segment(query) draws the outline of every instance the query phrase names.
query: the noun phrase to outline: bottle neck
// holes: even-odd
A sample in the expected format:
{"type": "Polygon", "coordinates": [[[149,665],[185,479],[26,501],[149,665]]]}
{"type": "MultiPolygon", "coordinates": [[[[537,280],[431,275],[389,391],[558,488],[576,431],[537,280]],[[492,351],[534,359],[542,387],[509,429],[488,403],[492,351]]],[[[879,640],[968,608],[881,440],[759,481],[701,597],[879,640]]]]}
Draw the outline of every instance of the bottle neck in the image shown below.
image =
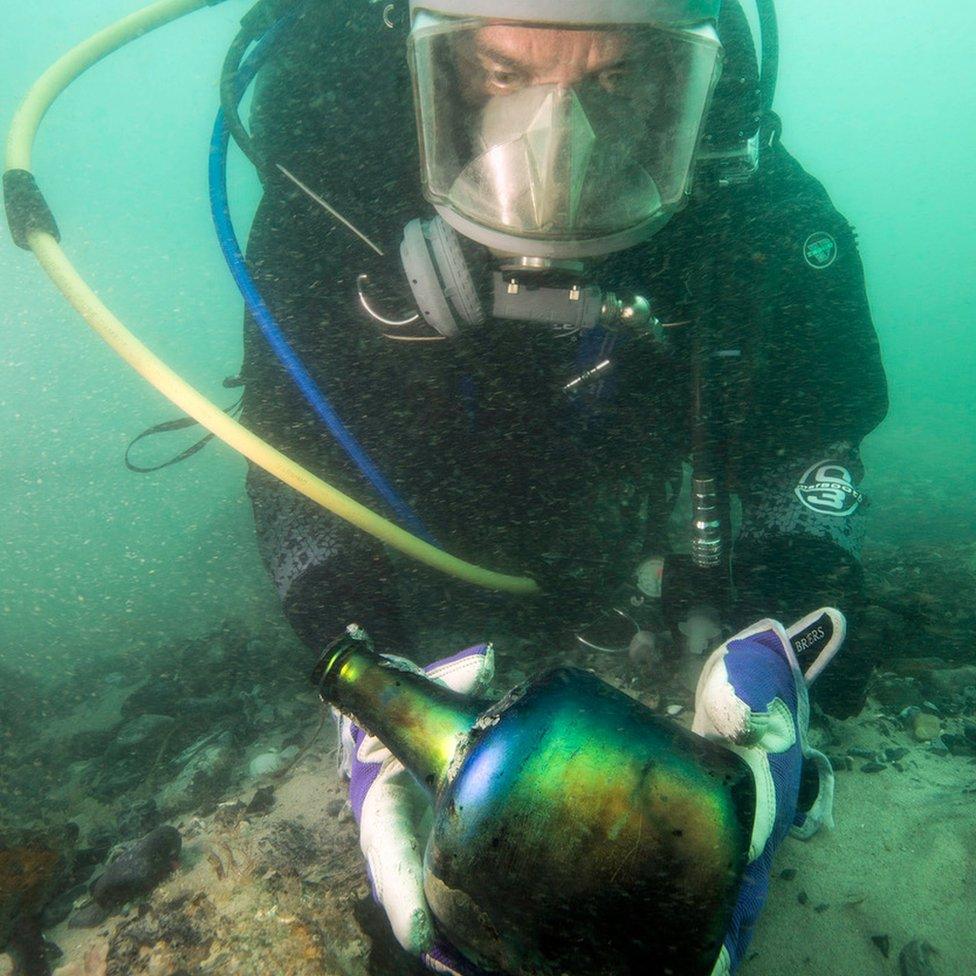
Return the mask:
{"type": "Polygon", "coordinates": [[[476,720],[489,703],[454,692],[399,662],[380,656],[366,641],[349,637],[339,641],[320,662],[315,676],[321,697],[382,742],[433,796],[444,783],[451,762],[476,720]]]}

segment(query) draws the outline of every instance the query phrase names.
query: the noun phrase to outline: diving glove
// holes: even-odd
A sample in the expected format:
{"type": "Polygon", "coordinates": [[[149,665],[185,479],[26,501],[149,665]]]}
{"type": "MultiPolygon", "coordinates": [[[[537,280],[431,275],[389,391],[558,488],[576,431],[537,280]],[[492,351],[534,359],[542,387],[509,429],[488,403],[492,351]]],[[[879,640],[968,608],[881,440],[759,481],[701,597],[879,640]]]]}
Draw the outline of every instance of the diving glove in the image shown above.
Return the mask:
{"type": "Polygon", "coordinates": [[[820,675],[843,643],[846,626],[842,613],[826,607],[807,616],[787,630],[775,620],[762,620],[731,638],[713,652],[702,671],[697,687],[694,732],[725,743],[748,763],[755,777],[757,804],[747,868],[740,889],[740,893],[713,976],[726,976],[737,968],[752,937],[754,926],[767,899],[771,866],[776,849],[788,833],[807,840],[822,826],[832,826],[833,772],[828,759],[808,744],[809,710],[808,685],[820,675]],[[800,786],[805,764],[819,775],[819,787],[810,808],[798,812],[800,786]],[[798,652],[803,656],[805,668],[801,668],[798,652]]]}
{"type": "MultiPolygon", "coordinates": [[[[340,737],[340,770],[349,780],[349,803],[359,827],[361,847],[374,900],[384,909],[398,943],[432,971],[453,976],[479,976],[482,972],[437,934],[425,897],[423,885],[423,847],[431,825],[431,801],[400,761],[376,738],[336,713],[340,737]]],[[[422,670],[429,679],[465,694],[483,694],[493,677],[494,663],[491,645],[480,644],[429,665],[422,670]]],[[[411,668],[411,662],[400,662],[411,668]]]]}

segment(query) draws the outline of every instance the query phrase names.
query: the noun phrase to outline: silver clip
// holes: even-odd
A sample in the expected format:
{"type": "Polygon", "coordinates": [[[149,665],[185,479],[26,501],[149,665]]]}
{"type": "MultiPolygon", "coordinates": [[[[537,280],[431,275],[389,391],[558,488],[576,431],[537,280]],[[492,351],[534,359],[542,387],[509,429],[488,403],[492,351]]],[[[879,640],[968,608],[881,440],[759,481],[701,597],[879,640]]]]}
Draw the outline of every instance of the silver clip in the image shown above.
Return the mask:
{"type": "Polygon", "coordinates": [[[419,313],[415,313],[409,318],[396,320],[387,318],[372,307],[363,287],[369,282],[368,274],[362,273],[357,276],[356,283],[360,304],[370,317],[383,325],[396,328],[410,325],[418,321],[421,317],[419,313]]]}

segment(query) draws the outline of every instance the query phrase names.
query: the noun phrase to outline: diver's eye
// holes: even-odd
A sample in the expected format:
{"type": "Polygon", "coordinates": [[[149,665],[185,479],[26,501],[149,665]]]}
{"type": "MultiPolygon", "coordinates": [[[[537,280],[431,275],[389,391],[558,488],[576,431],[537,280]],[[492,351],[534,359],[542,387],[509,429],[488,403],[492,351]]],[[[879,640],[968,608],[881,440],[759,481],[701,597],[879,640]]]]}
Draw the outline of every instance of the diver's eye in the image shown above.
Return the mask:
{"type": "Polygon", "coordinates": [[[620,64],[600,71],[596,80],[600,87],[607,92],[623,94],[630,90],[635,80],[635,73],[631,65],[620,64]]]}
{"type": "Polygon", "coordinates": [[[512,69],[503,67],[495,66],[488,69],[487,76],[489,84],[493,87],[503,91],[510,91],[523,85],[525,80],[522,73],[512,69]]]}

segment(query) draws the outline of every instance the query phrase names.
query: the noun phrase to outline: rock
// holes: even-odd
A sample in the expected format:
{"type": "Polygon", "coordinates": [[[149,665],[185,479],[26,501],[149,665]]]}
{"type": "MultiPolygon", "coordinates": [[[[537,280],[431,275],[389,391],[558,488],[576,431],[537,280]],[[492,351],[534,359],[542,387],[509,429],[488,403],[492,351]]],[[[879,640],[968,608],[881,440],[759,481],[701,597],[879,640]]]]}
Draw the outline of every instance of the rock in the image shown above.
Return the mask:
{"type": "Polygon", "coordinates": [[[930,751],[934,754],[943,757],[949,755],[949,749],[942,737],[938,736],[931,741],[930,746],[930,751]]]}
{"type": "Polygon", "coordinates": [[[159,824],[161,818],[158,808],[154,799],[150,798],[147,800],[139,802],[117,814],[117,822],[118,832],[122,840],[127,840],[145,835],[159,824]]]}
{"type": "Polygon", "coordinates": [[[779,875],[781,879],[789,881],[795,879],[797,872],[797,870],[793,868],[788,868],[781,871],[779,875]]]}
{"type": "Polygon", "coordinates": [[[900,746],[899,748],[886,748],[884,751],[885,757],[888,761],[893,763],[898,761],[905,757],[908,754],[909,750],[900,746]]]}
{"type": "Polygon", "coordinates": [[[277,719],[277,713],[275,707],[268,703],[264,703],[258,710],[254,718],[254,724],[264,728],[272,727],[275,723],[277,719]]]}
{"type": "Polygon", "coordinates": [[[920,940],[912,940],[902,949],[899,955],[899,967],[901,976],[935,976],[935,971],[932,964],[932,957],[939,954],[928,942],[920,940]]]}
{"type": "Polygon", "coordinates": [[[853,747],[848,750],[848,754],[853,757],[874,760],[877,758],[877,752],[874,750],[861,747],[853,747]]]}
{"type": "Polygon", "coordinates": [[[251,759],[248,767],[249,775],[253,778],[257,778],[274,773],[281,769],[285,765],[276,751],[269,751],[260,754],[251,759]]]}
{"type": "Polygon", "coordinates": [[[174,716],[179,714],[184,695],[182,685],[172,677],[152,680],[134,690],[122,703],[121,710],[123,718],[130,718],[145,714],[165,715],[174,716]]]}
{"type": "Polygon", "coordinates": [[[874,773],[882,771],[887,767],[883,764],[876,761],[870,761],[860,767],[861,772],[868,773],[874,773]]]}
{"type": "Polygon", "coordinates": [[[295,746],[291,746],[279,752],[270,750],[256,756],[250,761],[248,769],[251,777],[255,778],[276,773],[284,768],[298,755],[299,749],[295,746]]]}
{"type": "Polygon", "coordinates": [[[246,813],[253,816],[260,816],[269,813],[274,806],[275,802],[275,792],[273,786],[266,786],[258,789],[257,790],[245,809],[246,813]]]}
{"type": "Polygon", "coordinates": [[[923,712],[919,712],[913,716],[911,723],[911,731],[916,740],[923,742],[931,741],[939,736],[941,731],[941,722],[937,716],[923,712]]]}
{"type": "Polygon", "coordinates": [[[657,643],[657,638],[652,632],[641,630],[635,634],[630,643],[628,650],[629,659],[637,668],[648,669],[660,663],[662,655],[657,643]]]}
{"type": "Polygon", "coordinates": [[[960,668],[940,669],[930,671],[924,678],[925,685],[931,694],[941,698],[950,698],[963,695],[967,687],[976,686],[976,666],[965,666],[960,668]]]}
{"type": "Polygon", "coordinates": [[[79,831],[77,825],[71,822],[55,827],[47,826],[43,829],[4,831],[0,836],[0,953],[6,952],[15,958],[14,972],[47,972],[39,965],[44,958],[44,945],[41,933],[41,914],[70,878],[79,831]]]}
{"type": "Polygon", "coordinates": [[[848,771],[853,768],[853,762],[850,756],[833,754],[828,754],[828,759],[832,767],[835,772],[848,771]]]}
{"type": "Polygon", "coordinates": [[[872,683],[870,694],[886,711],[896,713],[903,711],[907,707],[921,705],[923,694],[914,678],[885,673],[877,676],[872,683]]]}
{"type": "Polygon", "coordinates": [[[190,809],[206,801],[213,801],[229,780],[235,753],[233,736],[226,732],[207,737],[182,753],[179,759],[186,763],[176,778],[161,789],[156,798],[160,811],[167,817],[190,809]]]}
{"type": "Polygon", "coordinates": [[[144,714],[126,722],[118,732],[110,749],[110,757],[135,757],[141,760],[151,761],[158,755],[166,737],[170,735],[176,725],[176,719],[168,715],[144,714]]]}
{"type": "Polygon", "coordinates": [[[70,916],[67,923],[69,928],[91,928],[101,924],[109,917],[110,911],[92,901],[73,912],[70,916]]]}
{"type": "Polygon", "coordinates": [[[890,937],[886,934],[884,934],[871,936],[871,942],[877,947],[883,958],[888,959],[890,954],[890,937]]]}
{"type": "Polygon", "coordinates": [[[165,825],[156,828],[133,845],[108,865],[105,871],[91,886],[92,899],[103,908],[111,909],[150,891],[175,868],[178,862],[182,841],[179,831],[171,826],[165,825]]]}
{"type": "Polygon", "coordinates": [[[962,735],[945,733],[940,737],[947,747],[950,754],[954,756],[972,756],[976,755],[976,746],[962,735]]]}
{"type": "Polygon", "coordinates": [[[75,902],[88,895],[87,885],[79,884],[58,895],[45,908],[41,916],[42,928],[46,930],[52,928],[68,918],[74,908],[75,902]]]}
{"type": "Polygon", "coordinates": [[[78,760],[86,760],[102,754],[111,744],[113,738],[111,730],[104,729],[79,731],[74,734],[64,742],[64,747],[67,758],[78,760]]]}
{"type": "Polygon", "coordinates": [[[242,820],[245,814],[245,804],[240,801],[232,801],[218,804],[213,816],[214,823],[225,828],[234,827],[242,820]]]}

